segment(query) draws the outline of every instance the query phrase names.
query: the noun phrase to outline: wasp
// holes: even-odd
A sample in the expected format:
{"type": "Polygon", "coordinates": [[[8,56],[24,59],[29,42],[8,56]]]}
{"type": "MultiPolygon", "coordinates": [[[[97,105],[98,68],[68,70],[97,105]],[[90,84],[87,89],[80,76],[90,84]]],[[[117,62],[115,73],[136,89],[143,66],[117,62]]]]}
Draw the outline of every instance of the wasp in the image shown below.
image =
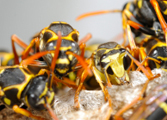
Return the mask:
{"type": "MultiPolygon", "coordinates": [[[[105,99],[109,101],[110,107],[111,105],[111,100],[107,90],[103,83],[107,83],[108,84],[106,85],[111,87],[111,83],[112,84],[120,85],[127,84],[130,82],[128,74],[129,71],[133,65],[134,62],[139,68],[141,68],[143,73],[147,76],[149,80],[154,78],[154,75],[150,74],[140,63],[140,62],[133,57],[128,50],[123,47],[117,43],[115,42],[107,42],[109,43],[105,43],[98,46],[97,50],[93,52],[91,57],[85,61],[87,62],[89,66],[88,66],[92,71],[103,92],[105,96],[105,99]]],[[[83,72],[81,69],[81,74],[79,70],[79,74],[80,78],[80,83],[76,92],[75,98],[75,102],[76,108],[79,107],[79,103],[78,98],[79,93],[83,85],[83,83],[87,76],[88,72],[83,70],[83,72]]]]}
{"type": "MultiPolygon", "coordinates": [[[[67,51],[70,51],[78,55],[78,56],[82,56],[84,55],[84,51],[85,43],[83,43],[88,39],[90,39],[91,35],[86,36],[86,40],[85,39],[85,38],[78,43],[78,40],[79,32],[68,24],[68,23],[60,21],[56,21],[51,23],[50,26],[46,27],[31,41],[30,45],[26,47],[25,51],[23,53],[22,59],[25,59],[28,55],[30,53],[32,46],[33,48],[34,43],[36,44],[35,48],[37,48],[37,52],[45,51],[50,50],[55,50],[56,48],[57,43],[58,39],[58,31],[62,32],[61,33],[61,43],[59,43],[59,48],[57,51],[58,54],[48,54],[42,57],[49,67],[50,65],[51,67],[52,61],[55,57],[56,59],[56,65],[54,70],[54,74],[59,78],[62,78],[62,76],[66,76],[69,72],[73,71],[75,67],[78,62],[77,58],[70,54],[66,54],[67,51]]],[[[12,41],[19,41],[17,37],[16,36],[12,36],[12,41]]],[[[19,42],[17,43],[21,44],[23,43],[19,42]]],[[[25,46],[24,43],[23,46],[25,46]]],[[[16,54],[16,52],[13,53],[16,54]]]]}
{"type": "MultiPolygon", "coordinates": [[[[140,53],[142,62],[141,64],[145,66],[145,68],[149,71],[155,68],[158,68],[163,70],[166,71],[167,66],[166,62],[167,58],[166,60],[167,55],[166,48],[166,43],[163,41],[157,38],[153,37],[148,37],[150,38],[145,38],[140,44],[141,55],[140,53]]],[[[137,103],[137,101],[143,99],[143,97],[142,97],[145,92],[147,85],[149,81],[148,79],[146,82],[146,83],[143,88],[140,94],[140,97],[135,98],[130,104],[125,106],[120,110],[119,110],[115,116],[117,119],[122,114],[128,109],[137,103]]],[[[139,117],[137,114],[133,116],[137,118],[137,116],[139,117]]],[[[137,112],[140,114],[142,113],[137,112]]],[[[153,116],[156,115],[155,113],[153,116]]],[[[153,119],[152,116],[151,119],[153,119]]],[[[139,70],[141,69],[136,69],[139,70]]],[[[148,99],[150,99],[149,97],[148,99]]],[[[142,109],[141,107],[140,109],[142,109]]],[[[141,116],[143,116],[142,114],[141,116]]],[[[146,118],[145,116],[144,118],[146,118]]]]}
{"type": "Polygon", "coordinates": [[[162,84],[164,85],[160,85],[155,88],[146,98],[144,98],[138,108],[135,110],[134,111],[132,116],[130,116],[129,120],[135,120],[133,119],[138,120],[142,119],[151,120],[161,120],[165,118],[167,114],[166,107],[167,109],[167,96],[166,92],[167,88],[167,84],[162,84]]]}
{"type": "MultiPolygon", "coordinates": [[[[40,65],[44,63],[47,63],[47,65],[51,74],[51,81],[49,85],[50,90],[52,87],[52,83],[57,82],[55,83],[60,82],[70,87],[77,88],[76,84],[70,80],[65,77],[71,72],[77,69],[78,65],[81,69],[81,64],[90,75],[92,73],[91,72],[87,66],[87,64],[84,59],[84,53],[85,43],[91,36],[90,34],[78,42],[78,35],[79,35],[78,31],[74,29],[68,24],[64,22],[54,22],[49,26],[44,28],[36,38],[34,38],[24,51],[22,54],[22,60],[25,60],[31,52],[32,48],[34,45],[38,52],[42,52],[50,50],[56,50],[54,51],[56,52],[41,56],[44,60],[45,61],[34,61],[34,65],[40,65]]],[[[15,36],[16,35],[12,36],[13,41],[21,41],[15,36]]],[[[13,45],[13,50],[14,54],[17,54],[14,46],[13,45]]],[[[18,60],[17,55],[15,55],[16,61],[15,59],[16,63],[18,60]]],[[[34,56],[33,60],[40,57],[34,56]]],[[[29,63],[28,61],[25,62],[29,63]]],[[[21,44],[21,42],[18,43],[21,44]]]]}
{"type": "Polygon", "coordinates": [[[145,66],[148,66],[151,70],[155,68],[159,68],[165,70],[166,72],[167,66],[167,58],[166,43],[162,41],[161,40],[154,37],[151,37],[151,38],[143,40],[141,44],[139,45],[142,47],[139,47],[145,51],[145,54],[142,56],[143,64],[145,64],[145,66]]]}
{"type": "Polygon", "coordinates": [[[86,17],[94,15],[109,13],[117,12],[121,12],[122,14],[122,23],[124,34],[124,41],[123,45],[125,45],[126,41],[126,36],[127,26],[130,25],[132,30],[135,35],[136,39],[137,39],[142,36],[140,35],[143,33],[156,37],[160,39],[164,39],[164,37],[166,42],[167,40],[167,33],[166,29],[167,27],[166,22],[167,18],[166,13],[167,8],[166,5],[167,4],[166,1],[156,0],[134,0],[136,1],[129,2],[125,4],[122,10],[108,10],[93,12],[87,13],[79,16],[76,20],[79,20],[86,17]]]}
{"type": "Polygon", "coordinates": [[[40,57],[48,53],[55,52],[53,51],[45,51],[47,52],[42,52],[35,54],[32,56],[22,61],[20,65],[9,66],[1,67],[0,70],[0,101],[4,103],[6,106],[11,108],[17,113],[36,119],[44,119],[42,118],[34,115],[30,112],[24,109],[19,107],[23,102],[26,106],[27,106],[32,108],[36,110],[42,110],[47,109],[52,117],[56,120],[58,118],[54,115],[52,110],[50,106],[53,102],[55,93],[54,93],[53,89],[48,87],[51,79],[49,79],[50,73],[45,69],[41,69],[41,71],[37,74],[33,74],[26,66],[31,63],[33,64],[33,60],[37,57],[40,57]]]}

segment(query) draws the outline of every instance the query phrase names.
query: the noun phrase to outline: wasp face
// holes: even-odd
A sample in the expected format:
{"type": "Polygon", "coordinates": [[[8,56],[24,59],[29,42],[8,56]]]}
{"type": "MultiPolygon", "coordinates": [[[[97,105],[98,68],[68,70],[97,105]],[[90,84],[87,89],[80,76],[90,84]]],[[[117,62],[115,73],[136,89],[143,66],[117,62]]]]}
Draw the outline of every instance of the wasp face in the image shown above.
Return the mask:
{"type": "MultiPolygon", "coordinates": [[[[59,54],[57,59],[56,61],[56,65],[54,71],[54,72],[57,76],[61,78],[63,76],[64,76],[72,70],[77,63],[77,59],[73,56],[71,55],[67,55],[66,52],[69,51],[73,52],[76,54],[80,55],[80,50],[79,46],[77,42],[78,42],[78,37],[79,33],[68,24],[64,22],[53,22],[49,27],[43,30],[43,32],[41,32],[40,45],[40,51],[55,50],[56,48],[58,38],[57,33],[58,35],[58,31],[60,31],[62,36],[61,38],[62,40],[61,45],[59,50],[59,54]]],[[[43,57],[45,61],[46,61],[49,66],[51,66],[53,57],[54,57],[54,53],[52,54],[48,54],[44,56],[43,57]]]]}
{"type": "Polygon", "coordinates": [[[106,71],[108,75],[110,78],[112,84],[124,84],[129,82],[129,78],[127,72],[128,69],[131,64],[131,60],[129,56],[127,55],[126,50],[119,45],[112,42],[109,43],[111,44],[107,43],[108,44],[103,44],[103,48],[101,44],[101,46],[99,46],[99,48],[96,53],[96,57],[95,64],[98,70],[104,73],[106,71]],[[112,46],[111,48],[108,46],[112,46]]]}

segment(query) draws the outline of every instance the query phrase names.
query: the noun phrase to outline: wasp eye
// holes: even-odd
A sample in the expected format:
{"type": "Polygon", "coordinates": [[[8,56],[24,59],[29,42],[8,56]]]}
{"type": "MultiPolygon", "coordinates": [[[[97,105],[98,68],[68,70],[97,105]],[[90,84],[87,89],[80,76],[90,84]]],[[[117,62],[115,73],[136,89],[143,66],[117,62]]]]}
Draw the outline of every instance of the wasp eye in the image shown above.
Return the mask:
{"type": "Polygon", "coordinates": [[[121,53],[125,52],[126,50],[127,49],[121,48],[120,49],[121,53]]]}
{"type": "Polygon", "coordinates": [[[49,32],[45,32],[43,36],[43,39],[46,43],[52,36],[53,35],[49,32]]]}
{"type": "Polygon", "coordinates": [[[73,35],[72,33],[72,37],[76,43],[77,41],[78,43],[78,35],[74,33],[73,35]]]}
{"type": "Polygon", "coordinates": [[[131,63],[132,62],[130,57],[126,54],[123,59],[124,70],[125,69],[126,70],[130,67],[131,63]]]}
{"type": "Polygon", "coordinates": [[[108,67],[107,72],[108,74],[113,75],[114,73],[112,69],[110,68],[112,67],[108,67]]]}

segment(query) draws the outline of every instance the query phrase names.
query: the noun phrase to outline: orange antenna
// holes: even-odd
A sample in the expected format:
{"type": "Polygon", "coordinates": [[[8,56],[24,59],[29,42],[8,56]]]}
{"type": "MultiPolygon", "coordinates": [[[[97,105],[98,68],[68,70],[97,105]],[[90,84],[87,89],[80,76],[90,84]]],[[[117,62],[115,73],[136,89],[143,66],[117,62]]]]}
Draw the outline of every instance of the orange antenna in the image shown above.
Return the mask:
{"type": "Polygon", "coordinates": [[[123,12],[120,10],[102,10],[104,11],[99,11],[86,13],[81,15],[76,18],[76,21],[78,21],[84,18],[91,16],[103,14],[110,13],[119,12],[123,12]]]}
{"type": "Polygon", "coordinates": [[[61,41],[62,41],[61,37],[61,33],[62,32],[58,31],[58,38],[56,47],[53,59],[52,60],[51,69],[53,72],[56,64],[56,61],[58,57],[59,53],[59,50],[61,46],[61,41]]]}
{"type": "Polygon", "coordinates": [[[68,51],[67,50],[66,54],[71,54],[76,57],[83,67],[85,69],[86,69],[89,74],[92,75],[92,73],[87,64],[83,59],[83,58],[76,54],[72,52],[68,51]]]}

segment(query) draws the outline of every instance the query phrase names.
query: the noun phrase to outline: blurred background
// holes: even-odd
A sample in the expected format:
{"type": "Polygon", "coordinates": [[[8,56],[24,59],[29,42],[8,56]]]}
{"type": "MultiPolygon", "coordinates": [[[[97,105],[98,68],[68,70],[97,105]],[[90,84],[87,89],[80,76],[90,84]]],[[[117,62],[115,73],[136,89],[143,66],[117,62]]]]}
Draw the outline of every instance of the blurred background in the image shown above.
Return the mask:
{"type": "MultiPolygon", "coordinates": [[[[80,39],[84,37],[87,33],[91,33],[93,37],[87,44],[96,43],[102,43],[110,41],[116,36],[122,32],[122,28],[121,15],[120,13],[106,14],[86,18],[80,21],[75,21],[76,17],[84,13],[89,12],[102,10],[121,9],[128,0],[16,0],[10,1],[4,0],[0,0],[0,28],[1,26],[0,33],[1,37],[0,44],[0,49],[3,49],[11,51],[11,35],[16,34],[20,38],[26,43],[29,44],[31,37],[45,27],[50,25],[51,22],[56,21],[64,21],[68,23],[80,32],[80,39]]],[[[22,49],[18,47],[17,49],[22,49]]]]}

